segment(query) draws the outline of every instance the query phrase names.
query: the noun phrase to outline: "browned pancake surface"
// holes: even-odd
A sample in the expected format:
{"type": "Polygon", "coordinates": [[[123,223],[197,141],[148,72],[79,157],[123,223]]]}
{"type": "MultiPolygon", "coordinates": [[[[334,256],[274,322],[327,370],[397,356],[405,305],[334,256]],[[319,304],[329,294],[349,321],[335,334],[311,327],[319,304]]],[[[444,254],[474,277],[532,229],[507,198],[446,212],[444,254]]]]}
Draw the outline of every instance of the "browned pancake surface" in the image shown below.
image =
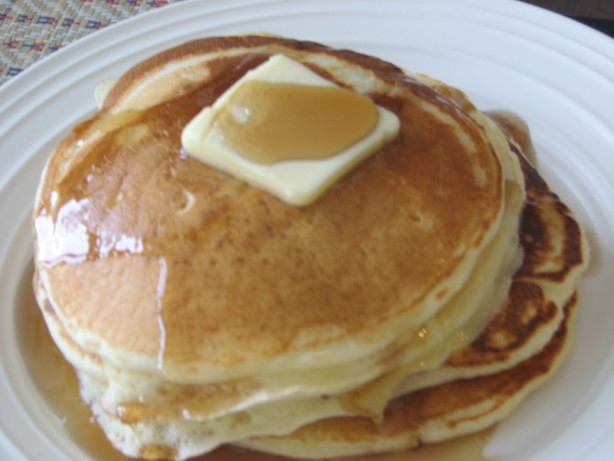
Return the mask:
{"type": "Polygon", "coordinates": [[[305,330],[329,332],[299,347],[318,346],[360,333],[417,309],[424,297],[455,271],[465,256],[457,249],[462,242],[468,250],[481,244],[501,209],[501,168],[480,127],[458,107],[388,63],[347,51],[335,52],[319,45],[268,37],[230,37],[193,42],[147,60],[121,79],[106,101],[107,110],[81,125],[57,149],[49,164],[36,209],[38,247],[52,244],[42,227],[82,239],[82,249],[54,251],[44,263],[55,306],[77,326],[104,338],[114,347],[154,357],[161,353],[170,363],[228,365],[271,358],[297,347],[294,341],[305,330]],[[341,180],[315,204],[301,208],[291,206],[183,154],[179,140],[181,130],[201,108],[213,102],[232,82],[265,59],[264,55],[215,59],[207,64],[206,81],[179,85],[181,91],[144,110],[111,114],[111,109],[136,87],[140,80],[172,60],[235,47],[258,48],[258,53],[272,53],[289,48],[300,58],[301,53],[324,53],[371,70],[380,80],[396,84],[402,96],[371,95],[377,103],[394,111],[402,121],[400,136],[341,180]],[[438,107],[462,127],[477,149],[471,155],[448,126],[419,106],[418,100],[438,107]],[[485,174],[481,185],[474,175],[476,166],[485,174]],[[82,139],[92,139],[83,150],[78,147],[82,139]]]}

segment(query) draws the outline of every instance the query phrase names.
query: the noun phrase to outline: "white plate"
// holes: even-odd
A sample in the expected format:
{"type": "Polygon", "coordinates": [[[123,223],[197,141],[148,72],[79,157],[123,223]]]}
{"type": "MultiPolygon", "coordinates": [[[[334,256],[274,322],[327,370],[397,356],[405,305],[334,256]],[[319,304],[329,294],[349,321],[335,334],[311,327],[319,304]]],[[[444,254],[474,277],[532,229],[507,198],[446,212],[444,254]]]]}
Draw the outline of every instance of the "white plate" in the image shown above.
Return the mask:
{"type": "Polygon", "coordinates": [[[540,170],[577,214],[588,232],[594,256],[588,277],[582,284],[577,333],[571,356],[555,379],[533,396],[499,429],[485,450],[511,460],[614,460],[614,336],[614,121],[614,42],[609,38],[562,17],[513,1],[445,0],[385,1],[320,0],[275,1],[253,0],[214,0],[205,2],[184,2],[123,22],[73,44],[27,70],[0,89],[0,459],[17,461],[39,459],[49,461],[88,459],[62,432],[61,423],[42,404],[24,367],[14,334],[16,286],[31,256],[29,218],[34,191],[49,150],[74,123],[94,110],[92,89],[99,79],[114,77],[145,56],[173,44],[204,35],[253,31],[265,31],[362,51],[385,58],[414,71],[424,72],[464,89],[481,108],[513,109],[530,124],[538,152],[540,170]]]}

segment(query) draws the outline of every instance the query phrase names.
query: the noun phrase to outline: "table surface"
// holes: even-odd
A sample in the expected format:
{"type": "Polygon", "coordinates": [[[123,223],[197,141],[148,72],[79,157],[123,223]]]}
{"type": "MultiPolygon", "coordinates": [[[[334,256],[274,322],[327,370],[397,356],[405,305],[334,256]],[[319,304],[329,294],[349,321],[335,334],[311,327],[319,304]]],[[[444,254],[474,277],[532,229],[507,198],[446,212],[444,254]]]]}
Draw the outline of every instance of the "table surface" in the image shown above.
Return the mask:
{"type": "MultiPolygon", "coordinates": [[[[0,0],[0,85],[11,79],[33,63],[76,40],[119,21],[182,0],[0,0]]],[[[614,0],[521,0],[542,7],[572,18],[614,37],[614,0]]]]}

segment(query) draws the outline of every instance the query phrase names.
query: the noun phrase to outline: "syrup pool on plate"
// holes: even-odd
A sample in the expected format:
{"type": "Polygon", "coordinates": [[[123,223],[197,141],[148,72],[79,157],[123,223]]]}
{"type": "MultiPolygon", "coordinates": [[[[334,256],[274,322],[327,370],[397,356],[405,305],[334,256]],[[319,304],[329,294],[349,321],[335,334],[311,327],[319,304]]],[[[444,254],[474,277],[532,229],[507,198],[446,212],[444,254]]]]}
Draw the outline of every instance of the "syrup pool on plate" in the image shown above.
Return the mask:
{"type": "MultiPolygon", "coordinates": [[[[33,294],[32,285],[33,268],[31,263],[22,275],[16,301],[16,319],[17,335],[22,356],[33,383],[51,409],[63,422],[67,435],[95,461],[132,461],[115,450],[106,439],[102,431],[93,420],[87,406],[81,402],[75,373],[65,360],[51,339],[33,294]]],[[[483,461],[487,459],[480,453],[489,436],[489,430],[444,443],[423,447],[415,451],[372,457],[378,461],[483,461]]],[[[211,453],[193,459],[192,461],[280,461],[286,458],[232,448],[223,447],[211,453]]],[[[366,461],[365,457],[359,459],[366,461]]]]}

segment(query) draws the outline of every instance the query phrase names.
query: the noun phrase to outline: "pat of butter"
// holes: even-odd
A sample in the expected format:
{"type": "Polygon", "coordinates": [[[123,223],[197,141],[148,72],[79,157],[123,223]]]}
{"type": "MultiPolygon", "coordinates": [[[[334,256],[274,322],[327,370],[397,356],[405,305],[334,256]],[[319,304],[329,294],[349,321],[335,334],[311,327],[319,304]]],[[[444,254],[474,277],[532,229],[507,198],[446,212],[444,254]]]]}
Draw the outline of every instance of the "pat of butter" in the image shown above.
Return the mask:
{"type": "MultiPolygon", "coordinates": [[[[276,84],[289,84],[325,88],[339,88],[338,86],[317,74],[302,64],[283,55],[275,55],[258,67],[248,72],[215,101],[213,105],[205,108],[184,127],[181,139],[183,147],[188,154],[206,163],[267,191],[292,205],[307,205],[313,202],[341,177],[360,162],[396,136],[400,126],[397,116],[387,109],[373,105],[377,111],[377,116],[372,129],[358,140],[335,154],[324,158],[318,158],[282,160],[271,163],[263,163],[250,160],[249,152],[239,152],[231,146],[217,122],[222,113],[236,113],[237,120],[259,114],[245,113],[242,107],[232,107],[233,97],[247,85],[257,82],[266,82],[276,84]]],[[[257,107],[252,111],[257,112],[257,107]]]]}

